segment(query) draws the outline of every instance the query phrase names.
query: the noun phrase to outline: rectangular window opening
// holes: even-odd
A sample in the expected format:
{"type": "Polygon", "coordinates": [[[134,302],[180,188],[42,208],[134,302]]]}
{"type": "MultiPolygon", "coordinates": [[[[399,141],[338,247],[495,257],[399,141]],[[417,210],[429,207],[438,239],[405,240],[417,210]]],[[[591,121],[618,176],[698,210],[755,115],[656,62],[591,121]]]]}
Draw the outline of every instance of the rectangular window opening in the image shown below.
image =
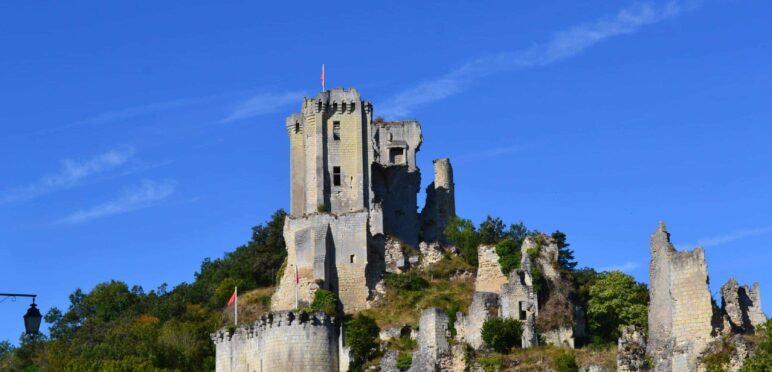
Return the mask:
{"type": "Polygon", "coordinates": [[[336,186],[340,186],[341,184],[341,171],[339,166],[334,166],[333,169],[333,185],[336,186]]]}
{"type": "Polygon", "coordinates": [[[355,255],[351,254],[353,255],[350,255],[350,263],[354,263],[354,261],[355,255]]]}
{"type": "Polygon", "coordinates": [[[334,121],[333,124],[333,139],[336,140],[340,140],[340,122],[338,121],[334,121]]]}
{"type": "Polygon", "coordinates": [[[525,305],[524,301],[519,301],[519,320],[526,320],[527,316],[526,310],[525,309],[525,305]]]}

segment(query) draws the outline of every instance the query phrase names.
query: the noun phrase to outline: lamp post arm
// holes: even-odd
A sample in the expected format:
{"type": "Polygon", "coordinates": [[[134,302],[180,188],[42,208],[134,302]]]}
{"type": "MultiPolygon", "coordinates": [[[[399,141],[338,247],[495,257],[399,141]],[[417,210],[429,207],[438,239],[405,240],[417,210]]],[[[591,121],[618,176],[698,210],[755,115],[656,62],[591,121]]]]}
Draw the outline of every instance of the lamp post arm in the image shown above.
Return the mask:
{"type": "Polygon", "coordinates": [[[34,304],[35,298],[38,296],[34,294],[22,294],[4,293],[0,293],[0,297],[12,297],[10,298],[23,297],[32,298],[34,304]]]}

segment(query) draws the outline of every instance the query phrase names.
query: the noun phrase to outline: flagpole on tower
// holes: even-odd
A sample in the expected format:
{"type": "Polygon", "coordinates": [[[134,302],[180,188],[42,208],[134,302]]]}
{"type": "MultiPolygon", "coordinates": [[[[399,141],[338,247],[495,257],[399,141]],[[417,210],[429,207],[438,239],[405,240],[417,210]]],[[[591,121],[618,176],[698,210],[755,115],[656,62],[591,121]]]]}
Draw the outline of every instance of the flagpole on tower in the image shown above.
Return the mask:
{"type": "Polygon", "coordinates": [[[235,308],[234,306],[235,314],[235,325],[238,326],[238,296],[237,287],[235,287],[235,291],[234,292],[236,297],[235,298],[235,308]]]}
{"type": "Polygon", "coordinates": [[[299,298],[298,300],[299,294],[299,275],[297,265],[295,266],[296,274],[296,279],[295,302],[295,309],[298,309],[299,307],[299,298]]]}

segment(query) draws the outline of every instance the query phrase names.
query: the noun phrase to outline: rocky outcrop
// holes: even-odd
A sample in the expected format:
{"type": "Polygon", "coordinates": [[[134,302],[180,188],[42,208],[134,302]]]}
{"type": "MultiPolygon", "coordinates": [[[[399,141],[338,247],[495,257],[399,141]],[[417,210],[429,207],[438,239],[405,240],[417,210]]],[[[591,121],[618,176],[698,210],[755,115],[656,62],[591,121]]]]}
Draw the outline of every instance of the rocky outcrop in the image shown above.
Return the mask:
{"type": "Polygon", "coordinates": [[[419,250],[421,254],[421,258],[419,266],[419,269],[425,269],[434,264],[438,262],[444,258],[444,250],[442,246],[437,242],[421,242],[419,245],[419,250]]]}
{"type": "Polygon", "coordinates": [[[766,316],[761,309],[761,306],[758,283],[754,284],[753,289],[746,286],[740,286],[735,277],[731,277],[721,288],[722,302],[722,310],[727,316],[731,330],[736,333],[752,333],[756,327],[766,322],[766,316]]]}
{"type": "Polygon", "coordinates": [[[397,239],[389,238],[385,242],[384,249],[385,271],[391,273],[401,273],[408,270],[408,261],[404,251],[402,242],[397,239]]]}
{"type": "Polygon", "coordinates": [[[645,358],[646,342],[643,332],[634,326],[628,326],[623,329],[622,334],[618,341],[617,356],[617,371],[622,372],[629,372],[642,371],[646,370],[646,362],[645,358]]]}

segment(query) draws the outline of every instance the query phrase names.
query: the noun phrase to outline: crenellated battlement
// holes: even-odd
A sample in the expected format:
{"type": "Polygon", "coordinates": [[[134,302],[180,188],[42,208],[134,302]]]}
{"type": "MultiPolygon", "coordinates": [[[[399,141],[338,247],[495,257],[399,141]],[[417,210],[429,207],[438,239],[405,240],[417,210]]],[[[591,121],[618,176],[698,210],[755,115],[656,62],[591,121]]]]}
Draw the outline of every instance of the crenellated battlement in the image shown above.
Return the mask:
{"type": "Polygon", "coordinates": [[[323,112],[328,114],[341,113],[339,114],[350,113],[362,108],[367,113],[372,113],[372,106],[370,102],[361,100],[359,92],[354,88],[345,89],[343,88],[334,88],[334,89],[321,92],[317,97],[309,98],[304,98],[302,110],[304,114],[308,115],[323,112]]]}

